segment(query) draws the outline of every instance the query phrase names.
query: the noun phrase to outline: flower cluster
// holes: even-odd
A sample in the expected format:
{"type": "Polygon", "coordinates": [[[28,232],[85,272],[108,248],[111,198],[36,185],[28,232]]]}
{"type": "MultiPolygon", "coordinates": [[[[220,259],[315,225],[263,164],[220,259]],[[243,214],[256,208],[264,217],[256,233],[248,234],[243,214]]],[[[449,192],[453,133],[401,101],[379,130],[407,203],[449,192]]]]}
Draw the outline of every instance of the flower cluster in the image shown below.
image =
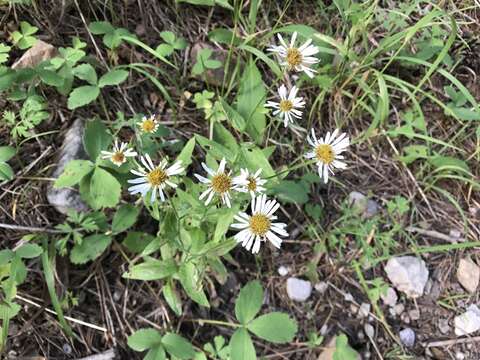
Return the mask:
{"type": "MultiPolygon", "coordinates": [[[[205,188],[198,197],[208,206],[215,198],[230,209],[236,193],[249,193],[251,198],[250,215],[242,211],[233,217],[236,221],[230,226],[238,231],[235,238],[243,247],[254,254],[259,252],[262,242],[269,241],[275,248],[280,248],[282,241],[281,237],[287,237],[286,224],[277,221],[276,212],[281,205],[274,199],[267,199],[265,193],[267,180],[261,177],[261,169],[256,169],[253,173],[250,169],[242,168],[236,177],[223,157],[215,170],[204,163],[200,164],[207,174],[193,174],[205,188]]],[[[168,187],[175,189],[178,185],[175,178],[186,171],[180,160],[170,165],[165,159],[156,165],[148,154],[140,156],[139,168],[130,172],[138,177],[128,180],[131,185],[128,189],[131,194],[139,194],[153,202],[158,198],[163,202],[167,196],[166,191],[168,187]]],[[[318,139],[313,128],[306,139],[312,149],[303,156],[307,159],[314,160],[318,168],[319,177],[327,184],[329,176],[333,174],[334,169],[345,169],[346,165],[342,153],[349,147],[349,139],[345,133],[340,134],[338,129],[318,139]]],[[[293,33],[289,46],[279,34],[280,45],[268,49],[279,56],[281,65],[291,71],[304,72],[311,78],[316,71],[309,66],[319,62],[314,56],[320,50],[308,40],[298,48],[295,45],[297,33],[293,33]]],[[[278,90],[280,102],[268,101],[266,106],[273,108],[273,115],[282,117],[285,127],[293,124],[295,119],[301,119],[305,102],[302,97],[297,96],[299,89],[294,85],[289,91],[283,83],[278,90]]],[[[120,166],[126,162],[128,157],[135,157],[138,153],[128,148],[128,144],[115,142],[112,152],[102,151],[102,158],[111,160],[115,165],[120,166]]],[[[144,117],[137,124],[143,133],[151,134],[158,130],[159,124],[156,116],[144,117]]]]}

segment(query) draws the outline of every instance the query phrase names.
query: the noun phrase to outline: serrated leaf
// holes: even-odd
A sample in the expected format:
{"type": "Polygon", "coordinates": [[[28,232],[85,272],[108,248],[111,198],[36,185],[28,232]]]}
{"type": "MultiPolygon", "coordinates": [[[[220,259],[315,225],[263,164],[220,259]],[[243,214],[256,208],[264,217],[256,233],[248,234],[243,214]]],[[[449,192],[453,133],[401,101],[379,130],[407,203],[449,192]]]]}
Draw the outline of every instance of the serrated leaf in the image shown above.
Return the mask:
{"type": "Polygon", "coordinates": [[[86,85],[88,86],[82,86],[75,89],[71,92],[69,96],[67,105],[68,109],[73,110],[77,108],[88,104],[95,100],[99,96],[100,92],[100,88],[97,86],[92,86],[86,85]]]}
{"type": "Polygon", "coordinates": [[[193,347],[189,341],[182,337],[176,334],[167,332],[162,339],[162,344],[167,352],[171,355],[177,358],[182,359],[190,359],[195,356],[195,352],[193,347]]]}
{"type": "Polygon", "coordinates": [[[98,209],[108,207],[113,207],[117,205],[120,199],[121,191],[121,186],[117,179],[107,171],[101,168],[97,167],[94,171],[90,183],[90,193],[92,205],[93,209],[98,209]]]}
{"type": "Polygon", "coordinates": [[[80,182],[82,178],[88,174],[94,169],[94,165],[91,161],[85,160],[71,160],[66,166],[63,172],[57,180],[55,181],[54,186],[55,188],[59,188],[72,186],[80,182]]]}
{"type": "Polygon", "coordinates": [[[112,223],[112,233],[117,234],[126,230],[135,224],[140,211],[140,209],[130,204],[125,204],[120,206],[114,216],[112,223]]]}
{"type": "Polygon", "coordinates": [[[132,349],[136,351],[144,351],[155,347],[161,344],[162,338],[161,334],[157,330],[153,329],[142,329],[135,332],[135,333],[128,337],[127,342],[128,346],[132,349]]]}
{"type": "Polygon", "coordinates": [[[116,69],[118,70],[112,70],[102,76],[99,81],[98,84],[99,87],[102,88],[106,86],[111,86],[120,84],[125,81],[128,77],[129,73],[125,70],[120,70],[116,69]]]}
{"type": "Polygon", "coordinates": [[[246,324],[254,318],[256,314],[260,311],[263,301],[264,293],[261,285],[259,281],[255,280],[248,283],[241,289],[238,297],[235,303],[235,315],[238,321],[243,324],[246,324]]]}
{"type": "Polygon", "coordinates": [[[96,85],[97,83],[97,75],[95,70],[92,65],[88,64],[80,64],[72,69],[72,73],[78,78],[82,80],[86,81],[91,85],[96,85]]]}
{"type": "Polygon", "coordinates": [[[265,340],[276,343],[287,343],[292,341],[297,331],[297,323],[288,316],[287,314],[278,312],[271,312],[273,313],[266,314],[259,317],[250,322],[247,326],[248,330],[255,334],[257,336],[265,340]]]}
{"type": "Polygon", "coordinates": [[[75,244],[70,253],[70,259],[72,263],[77,264],[83,264],[100,256],[110,244],[112,240],[111,236],[100,234],[95,234],[84,238],[81,244],[75,244]]]}
{"type": "Polygon", "coordinates": [[[248,332],[245,328],[240,328],[235,331],[230,340],[230,348],[231,360],[256,360],[256,356],[255,349],[253,345],[252,341],[248,332]]]}

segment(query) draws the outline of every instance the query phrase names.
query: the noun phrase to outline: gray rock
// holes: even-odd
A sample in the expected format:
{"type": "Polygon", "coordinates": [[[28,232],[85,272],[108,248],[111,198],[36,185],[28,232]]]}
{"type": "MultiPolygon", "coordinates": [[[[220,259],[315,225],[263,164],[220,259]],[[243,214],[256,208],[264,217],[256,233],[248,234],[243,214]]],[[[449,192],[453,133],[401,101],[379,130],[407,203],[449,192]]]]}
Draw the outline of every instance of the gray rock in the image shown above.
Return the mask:
{"type": "Polygon", "coordinates": [[[405,308],[405,306],[401,303],[399,304],[398,304],[394,306],[394,310],[396,314],[396,315],[400,315],[404,312],[405,308]]]}
{"type": "Polygon", "coordinates": [[[461,336],[470,334],[480,330],[480,309],[475,305],[470,305],[467,309],[467,311],[461,315],[455,317],[454,319],[455,333],[457,336],[461,336]]]}
{"type": "Polygon", "coordinates": [[[389,279],[397,290],[404,292],[409,298],[417,298],[423,295],[423,292],[428,279],[429,273],[424,261],[419,258],[411,256],[404,256],[402,257],[395,257],[390,259],[385,267],[385,271],[389,279]]]}
{"type": "Polygon", "coordinates": [[[287,293],[290,299],[295,301],[302,302],[306,301],[310,297],[312,290],[312,286],[310,282],[293,277],[287,278],[287,293]]]}
{"type": "Polygon", "coordinates": [[[438,328],[441,333],[445,335],[449,333],[450,331],[450,327],[448,321],[448,319],[440,319],[438,322],[438,328]]]}
{"type": "Polygon", "coordinates": [[[420,319],[420,311],[417,309],[413,309],[408,312],[408,314],[410,318],[410,320],[415,321],[420,319]]]}
{"type": "Polygon", "coordinates": [[[349,194],[348,199],[350,205],[357,213],[361,214],[363,218],[370,218],[376,215],[379,211],[380,207],[376,201],[369,199],[363,194],[356,191],[354,191],[349,194]]]}
{"type": "MultiPolygon", "coordinates": [[[[82,119],[76,119],[65,135],[65,138],[60,153],[57,165],[53,172],[52,177],[57,178],[62,174],[68,162],[77,159],[87,159],[83,146],[83,137],[84,123],[82,119]]],[[[56,210],[63,214],[67,214],[69,210],[82,211],[87,211],[88,209],[87,205],[85,204],[76,190],[71,188],[54,188],[52,182],[47,191],[47,198],[49,203],[56,208],[56,210]]]]}
{"type": "Polygon", "coordinates": [[[460,260],[456,275],[459,282],[468,292],[473,293],[475,292],[479,284],[480,278],[480,267],[475,264],[472,260],[466,258],[460,260]]]}
{"type": "Polygon", "coordinates": [[[385,294],[381,294],[381,298],[385,305],[393,307],[394,306],[395,306],[398,300],[398,298],[397,294],[393,288],[389,286],[385,294]]]}
{"type": "Polygon", "coordinates": [[[284,266],[280,266],[277,271],[280,276],[286,276],[289,272],[290,269],[289,268],[284,266]]]}
{"type": "Polygon", "coordinates": [[[371,306],[369,303],[362,303],[358,311],[358,317],[360,318],[364,318],[368,316],[370,312],[371,306]]]}
{"type": "Polygon", "coordinates": [[[315,285],[315,290],[319,292],[320,294],[324,294],[328,288],[328,283],[324,282],[320,282],[316,284],[315,285]]]}
{"type": "Polygon", "coordinates": [[[371,324],[367,323],[364,326],[364,330],[366,335],[370,338],[373,338],[375,333],[374,328],[371,324]]]}
{"type": "Polygon", "coordinates": [[[399,332],[399,336],[402,343],[407,347],[413,347],[413,346],[415,342],[415,332],[410,328],[405,328],[399,332]]]}

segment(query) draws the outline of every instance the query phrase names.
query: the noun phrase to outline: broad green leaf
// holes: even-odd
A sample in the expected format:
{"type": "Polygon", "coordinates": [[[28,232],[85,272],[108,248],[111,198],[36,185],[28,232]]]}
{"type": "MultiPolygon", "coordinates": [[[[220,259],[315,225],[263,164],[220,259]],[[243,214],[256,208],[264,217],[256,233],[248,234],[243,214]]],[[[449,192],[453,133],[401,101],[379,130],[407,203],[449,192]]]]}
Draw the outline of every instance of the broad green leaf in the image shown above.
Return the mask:
{"type": "Polygon", "coordinates": [[[264,111],[264,107],[266,96],[266,86],[262,79],[262,76],[255,63],[251,62],[247,67],[244,72],[236,101],[236,109],[245,121],[246,125],[245,129],[250,136],[257,142],[261,142],[266,125],[266,120],[264,111]]]}
{"type": "Polygon", "coordinates": [[[82,178],[88,174],[94,169],[94,165],[91,161],[85,160],[71,160],[66,166],[63,172],[57,180],[55,181],[54,186],[55,188],[59,188],[72,186],[80,182],[82,178]]]}
{"type": "Polygon", "coordinates": [[[75,89],[71,92],[68,101],[67,105],[68,109],[73,110],[77,108],[88,104],[95,100],[100,94],[100,90],[98,86],[90,86],[82,86],[75,89]]]}
{"type": "Polygon", "coordinates": [[[247,326],[248,330],[255,334],[257,336],[265,340],[276,343],[287,343],[292,341],[297,331],[297,325],[296,321],[292,320],[287,314],[278,312],[271,312],[273,313],[266,314],[259,317],[250,322],[247,326]]]}
{"type": "Polygon", "coordinates": [[[442,156],[439,155],[428,158],[428,162],[432,165],[437,168],[448,168],[448,170],[456,170],[455,167],[459,170],[463,170],[467,172],[471,172],[470,171],[469,167],[465,161],[453,157],[447,156],[442,156]]]}
{"type": "Polygon", "coordinates": [[[220,43],[222,43],[228,45],[232,44],[236,46],[240,45],[242,40],[242,39],[236,36],[231,30],[224,28],[218,28],[209,32],[208,36],[210,41],[214,41],[220,43]]]}
{"type": "Polygon", "coordinates": [[[14,303],[9,304],[5,302],[1,304],[0,305],[0,318],[4,321],[6,320],[4,319],[9,319],[13,318],[20,312],[21,308],[20,304],[14,303]]]}
{"type": "Polygon", "coordinates": [[[350,347],[348,343],[348,338],[343,334],[340,335],[336,337],[335,351],[333,355],[333,360],[358,360],[359,356],[357,352],[350,347]]]}
{"type": "Polygon", "coordinates": [[[112,240],[111,236],[100,234],[95,234],[84,238],[81,244],[75,244],[71,251],[70,255],[70,259],[72,263],[77,264],[83,264],[100,256],[110,244],[112,240]]]}
{"type": "Polygon", "coordinates": [[[128,77],[129,73],[125,70],[120,70],[116,69],[118,70],[112,70],[105,74],[101,77],[97,85],[101,88],[108,86],[118,85],[125,81],[128,77]]]}
{"type": "Polygon", "coordinates": [[[273,186],[272,191],[282,200],[286,202],[301,204],[307,203],[309,199],[308,194],[308,189],[303,185],[301,183],[289,180],[283,180],[278,184],[273,186]]]}
{"type": "Polygon", "coordinates": [[[222,209],[222,213],[218,216],[213,239],[213,242],[219,242],[222,238],[227,232],[233,220],[234,215],[238,212],[238,206],[237,208],[229,209],[222,209]]]}
{"type": "Polygon", "coordinates": [[[56,87],[60,87],[63,86],[65,81],[63,77],[58,74],[54,71],[42,69],[38,71],[38,74],[40,78],[45,84],[56,87]]]}
{"type": "Polygon", "coordinates": [[[478,111],[462,107],[455,107],[451,109],[453,112],[459,119],[469,121],[476,121],[480,120],[480,112],[478,111]]]}
{"type": "Polygon", "coordinates": [[[241,289],[238,297],[235,303],[235,315],[238,321],[243,324],[246,324],[252,320],[260,310],[263,302],[264,293],[261,285],[259,281],[255,280],[248,283],[241,289]]]}
{"type": "Polygon", "coordinates": [[[134,253],[141,253],[146,248],[148,244],[152,242],[155,238],[154,236],[146,233],[140,232],[129,232],[122,243],[128,250],[134,253]]]}
{"type": "Polygon", "coordinates": [[[202,288],[201,280],[198,273],[196,265],[191,262],[182,264],[180,268],[179,277],[182,285],[185,291],[190,298],[199,304],[206,307],[210,307],[209,302],[202,288]]]}
{"type": "Polygon", "coordinates": [[[177,270],[177,265],[173,259],[159,260],[151,258],[144,262],[131,267],[128,272],[123,275],[124,278],[149,281],[147,280],[157,280],[165,278],[170,276],[174,274],[177,270]]]}
{"type": "Polygon", "coordinates": [[[112,138],[108,131],[106,127],[100,120],[96,119],[97,120],[90,121],[86,123],[83,139],[84,147],[86,151],[92,160],[96,160],[100,154],[101,150],[106,150],[110,144],[112,140],[112,138]]]}
{"type": "Polygon", "coordinates": [[[124,204],[118,209],[114,216],[112,223],[112,232],[115,234],[122,232],[134,225],[136,221],[139,214],[140,210],[139,208],[130,204],[124,204]]]}
{"type": "Polygon", "coordinates": [[[89,23],[89,29],[93,34],[98,35],[105,34],[114,31],[115,29],[111,24],[110,22],[106,21],[98,21],[94,22],[89,23]]]}
{"type": "Polygon", "coordinates": [[[232,135],[230,131],[225,128],[221,123],[217,122],[214,123],[213,132],[213,140],[222,145],[226,147],[234,153],[238,153],[238,142],[236,138],[232,135]]]}
{"type": "Polygon", "coordinates": [[[78,78],[88,82],[91,85],[96,85],[97,83],[97,75],[95,70],[92,65],[88,64],[80,64],[72,69],[73,74],[78,78]]]}
{"type": "Polygon", "coordinates": [[[0,146],[0,162],[4,162],[9,160],[14,156],[16,152],[15,148],[14,148],[10,146],[0,146]]]}
{"type": "Polygon", "coordinates": [[[162,338],[161,334],[157,330],[149,328],[150,329],[142,329],[135,332],[135,333],[128,337],[127,342],[128,346],[132,349],[136,351],[144,351],[155,347],[161,344],[162,338]]]}
{"type": "Polygon", "coordinates": [[[6,163],[2,162],[0,162],[0,179],[3,180],[9,180],[13,179],[14,175],[14,173],[10,166],[6,163]]]}
{"type": "Polygon", "coordinates": [[[246,124],[245,119],[232,107],[222,98],[220,98],[220,101],[230,124],[236,129],[241,132],[245,130],[246,124]]]}
{"type": "Polygon", "coordinates": [[[165,351],[162,345],[158,345],[151,348],[150,349],[146,355],[143,360],[162,360],[166,359],[166,356],[165,351]]]}
{"type": "Polygon", "coordinates": [[[424,159],[428,158],[428,147],[424,145],[411,145],[403,148],[403,151],[404,155],[398,157],[399,160],[408,165],[418,159],[424,159]]]}
{"type": "Polygon", "coordinates": [[[181,300],[172,286],[171,282],[167,282],[169,283],[164,284],[162,288],[163,295],[168,304],[177,316],[181,316],[182,314],[182,305],[181,300]]]}
{"type": "Polygon", "coordinates": [[[193,347],[189,341],[182,337],[178,335],[173,333],[167,332],[162,338],[162,344],[167,352],[171,355],[177,358],[182,359],[190,359],[195,356],[195,352],[193,347]]]}
{"type": "Polygon", "coordinates": [[[160,33],[160,37],[167,43],[173,45],[175,41],[176,37],[174,33],[170,31],[163,31],[160,33]]]}
{"type": "Polygon", "coordinates": [[[255,350],[252,341],[248,332],[245,328],[240,328],[235,331],[230,340],[230,348],[231,360],[257,360],[255,350]]]}
{"type": "Polygon", "coordinates": [[[181,161],[182,162],[182,166],[186,168],[186,167],[192,163],[191,157],[195,146],[195,137],[192,137],[185,145],[180,153],[177,158],[177,161],[181,161]]]}
{"type": "Polygon", "coordinates": [[[99,209],[107,207],[113,207],[119,203],[121,192],[121,186],[117,179],[107,171],[99,167],[94,170],[90,183],[90,188],[91,204],[94,209],[99,209]]]}
{"type": "Polygon", "coordinates": [[[43,250],[39,245],[35,244],[26,243],[16,250],[15,253],[21,258],[25,258],[29,259],[37,257],[42,254],[43,250]]]}
{"type": "Polygon", "coordinates": [[[8,249],[2,249],[4,250],[0,250],[0,266],[2,266],[8,263],[15,255],[15,254],[12,250],[8,249]]]}
{"type": "Polygon", "coordinates": [[[248,168],[255,172],[258,168],[262,168],[261,178],[271,178],[275,176],[275,172],[268,160],[264,152],[257,147],[250,148],[242,147],[241,152],[242,157],[248,168]]]}

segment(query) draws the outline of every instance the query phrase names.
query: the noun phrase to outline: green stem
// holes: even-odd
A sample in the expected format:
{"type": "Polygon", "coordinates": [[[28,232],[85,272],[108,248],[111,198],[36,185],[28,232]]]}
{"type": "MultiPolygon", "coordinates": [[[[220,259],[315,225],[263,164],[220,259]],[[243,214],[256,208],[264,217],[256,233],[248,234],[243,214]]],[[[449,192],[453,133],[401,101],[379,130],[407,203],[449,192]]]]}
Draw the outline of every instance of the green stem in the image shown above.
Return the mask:
{"type": "Polygon", "coordinates": [[[215,320],[199,319],[192,319],[192,321],[200,323],[210,324],[215,325],[219,325],[231,327],[236,328],[242,327],[242,325],[233,323],[215,320]]]}

